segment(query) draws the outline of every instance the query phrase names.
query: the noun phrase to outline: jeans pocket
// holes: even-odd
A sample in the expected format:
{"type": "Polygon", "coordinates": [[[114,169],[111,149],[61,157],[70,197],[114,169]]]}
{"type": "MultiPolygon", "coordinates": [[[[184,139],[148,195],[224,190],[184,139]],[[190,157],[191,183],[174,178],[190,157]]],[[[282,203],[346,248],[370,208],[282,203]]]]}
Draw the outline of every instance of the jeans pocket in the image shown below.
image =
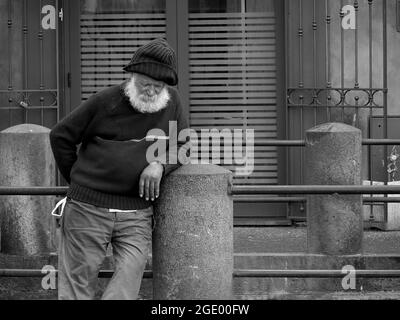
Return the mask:
{"type": "Polygon", "coordinates": [[[66,215],[69,210],[69,201],[71,200],[67,199],[67,201],[65,205],[65,208],[64,208],[62,216],[58,218],[59,226],[58,226],[62,232],[64,226],[65,218],[66,215]]]}

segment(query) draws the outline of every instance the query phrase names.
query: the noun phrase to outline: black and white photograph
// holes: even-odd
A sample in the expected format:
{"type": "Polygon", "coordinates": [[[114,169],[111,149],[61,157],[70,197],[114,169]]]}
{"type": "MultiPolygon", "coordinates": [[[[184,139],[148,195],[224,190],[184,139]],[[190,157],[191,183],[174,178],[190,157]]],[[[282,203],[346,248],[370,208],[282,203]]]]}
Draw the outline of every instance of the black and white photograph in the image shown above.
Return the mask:
{"type": "Polygon", "coordinates": [[[142,304],[141,319],[246,318],[268,309],[268,303],[280,302],[400,300],[400,0],[0,0],[0,300],[135,300],[133,306],[142,304]]]}

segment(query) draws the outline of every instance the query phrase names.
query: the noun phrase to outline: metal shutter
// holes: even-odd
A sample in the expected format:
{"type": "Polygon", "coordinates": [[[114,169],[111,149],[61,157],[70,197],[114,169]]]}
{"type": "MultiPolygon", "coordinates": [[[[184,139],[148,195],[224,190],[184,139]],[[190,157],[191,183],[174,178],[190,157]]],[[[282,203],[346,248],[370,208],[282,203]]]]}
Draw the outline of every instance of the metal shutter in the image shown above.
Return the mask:
{"type": "MultiPolygon", "coordinates": [[[[215,128],[220,130],[224,128],[237,129],[254,129],[255,139],[272,139],[277,137],[277,123],[276,64],[275,13],[271,12],[253,13],[189,13],[190,79],[190,117],[191,127],[199,132],[203,128],[215,128]]],[[[235,184],[277,184],[277,152],[276,147],[255,147],[254,173],[246,177],[235,176],[235,184]]],[[[234,172],[236,165],[223,165],[234,172]]]]}
{"type": "Polygon", "coordinates": [[[83,100],[87,99],[89,96],[105,87],[118,84],[125,80],[127,76],[122,69],[130,60],[137,48],[155,38],[161,37],[165,39],[166,33],[166,17],[165,13],[152,13],[148,14],[142,13],[104,13],[100,14],[81,14],[81,73],[82,95],[83,100]]]}

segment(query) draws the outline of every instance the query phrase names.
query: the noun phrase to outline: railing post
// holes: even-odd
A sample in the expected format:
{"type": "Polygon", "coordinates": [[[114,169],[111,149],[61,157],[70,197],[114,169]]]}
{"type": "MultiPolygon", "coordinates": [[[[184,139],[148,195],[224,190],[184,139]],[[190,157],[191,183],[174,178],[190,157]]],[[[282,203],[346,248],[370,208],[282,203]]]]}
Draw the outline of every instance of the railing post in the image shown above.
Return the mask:
{"type": "MultiPolygon", "coordinates": [[[[32,124],[22,124],[3,130],[0,134],[0,186],[55,186],[55,164],[49,141],[49,129],[44,127],[32,124]]],[[[50,213],[55,200],[53,196],[2,196],[0,201],[1,233],[1,253],[17,255],[32,255],[49,254],[54,248],[54,230],[50,213]]]]}
{"type": "Polygon", "coordinates": [[[232,172],[215,165],[194,165],[190,164],[180,167],[164,179],[162,186],[162,193],[155,205],[155,228],[153,234],[153,285],[154,299],[230,299],[232,295],[233,249],[233,200],[231,194],[232,172]]]}
{"type": "MultiPolygon", "coordinates": [[[[306,132],[305,165],[305,184],[312,185],[361,185],[361,164],[362,158],[361,131],[354,127],[341,123],[326,123],[310,129],[306,132]]],[[[362,199],[361,195],[307,195],[307,245],[309,253],[333,255],[343,255],[358,254],[362,252],[363,229],[362,199]]]]}

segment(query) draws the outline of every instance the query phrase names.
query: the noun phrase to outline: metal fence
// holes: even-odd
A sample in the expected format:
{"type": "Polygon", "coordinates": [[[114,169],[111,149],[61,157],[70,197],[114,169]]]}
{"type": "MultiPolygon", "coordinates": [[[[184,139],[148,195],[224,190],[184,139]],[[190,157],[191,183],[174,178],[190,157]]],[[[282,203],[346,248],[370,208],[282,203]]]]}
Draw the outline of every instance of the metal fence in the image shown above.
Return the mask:
{"type": "MultiPolygon", "coordinates": [[[[352,185],[346,186],[329,185],[321,186],[310,186],[300,185],[298,186],[238,186],[232,188],[231,193],[236,196],[250,193],[259,195],[278,194],[331,194],[335,193],[340,194],[370,194],[374,193],[381,194],[395,194],[400,193],[400,186],[356,186],[352,185]]],[[[342,278],[344,274],[342,270],[324,270],[320,269],[308,270],[301,269],[285,270],[259,269],[234,269],[232,276],[235,278],[342,278]]],[[[68,187],[0,187],[0,195],[65,195],[67,191],[68,187]]],[[[368,270],[364,269],[355,271],[358,278],[400,278],[400,270],[368,270]]],[[[0,277],[43,277],[43,271],[38,269],[0,269],[0,277]]],[[[114,270],[102,270],[98,273],[100,278],[111,278],[114,270]]],[[[149,270],[145,270],[143,278],[153,278],[153,273],[149,270]]],[[[379,198],[371,198],[370,201],[379,201],[379,198]]],[[[57,275],[57,270],[49,271],[57,275]]]]}
{"type": "MultiPolygon", "coordinates": [[[[293,140],[302,140],[307,129],[325,122],[343,122],[360,128],[364,138],[371,139],[373,134],[371,124],[374,117],[382,117],[380,137],[388,138],[388,69],[387,10],[394,4],[386,1],[366,0],[357,1],[329,0],[320,1],[312,0],[289,1],[285,2],[287,6],[286,33],[286,52],[291,53],[286,55],[287,76],[286,83],[287,90],[286,113],[286,138],[293,140]],[[346,21],[354,22],[354,25],[346,26],[346,21]]],[[[388,146],[374,147],[370,144],[365,147],[367,157],[363,158],[368,167],[363,173],[364,180],[381,179],[385,184],[390,178],[385,171],[388,165],[388,146]],[[379,161],[372,158],[379,153],[379,161]],[[380,165],[382,159],[384,165],[380,165]]],[[[287,184],[304,184],[304,149],[294,148],[287,151],[286,156],[287,184]]],[[[306,211],[301,203],[299,206],[290,206],[293,215],[306,211]]],[[[374,219],[372,206],[370,220],[374,219]]]]}
{"type": "MultiPolygon", "coordinates": [[[[308,278],[343,278],[345,275],[342,270],[330,270],[324,269],[304,270],[300,269],[286,270],[264,269],[234,269],[232,276],[235,278],[308,278]]],[[[400,278],[400,270],[383,270],[373,269],[371,270],[363,269],[361,270],[356,270],[355,273],[358,278],[400,278]]],[[[41,278],[45,275],[40,269],[0,269],[0,277],[36,277],[41,278]]],[[[114,272],[113,270],[100,270],[98,277],[101,278],[111,278],[114,272]]],[[[149,270],[145,270],[142,278],[153,278],[153,272],[149,270]]],[[[53,273],[57,276],[58,270],[46,271],[49,273],[53,273]]]]}
{"type": "Polygon", "coordinates": [[[6,50],[0,50],[1,69],[4,75],[0,77],[0,131],[14,125],[24,123],[31,123],[51,127],[59,120],[60,99],[59,90],[59,55],[58,0],[43,1],[39,0],[32,1],[24,0],[0,0],[1,9],[0,20],[2,27],[0,27],[0,40],[6,50]]]}

